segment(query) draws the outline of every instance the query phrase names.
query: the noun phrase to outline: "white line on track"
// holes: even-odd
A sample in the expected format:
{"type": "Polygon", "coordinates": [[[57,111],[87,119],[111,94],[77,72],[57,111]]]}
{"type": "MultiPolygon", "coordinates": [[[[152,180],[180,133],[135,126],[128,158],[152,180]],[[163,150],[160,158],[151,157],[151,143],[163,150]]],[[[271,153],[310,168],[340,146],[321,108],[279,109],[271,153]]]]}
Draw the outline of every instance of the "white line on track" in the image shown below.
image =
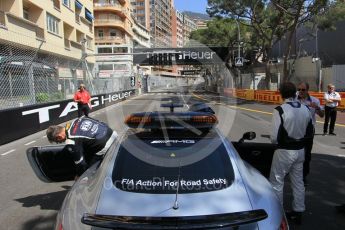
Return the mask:
{"type": "Polygon", "coordinates": [[[27,145],[26,146],[36,142],[37,141],[33,141],[29,142],[23,145],[27,145]]]}
{"type": "Polygon", "coordinates": [[[6,152],[1,154],[1,156],[4,156],[15,151],[15,149],[11,149],[13,150],[10,150],[6,152]]]}
{"type": "Polygon", "coordinates": [[[45,134],[44,136],[40,137],[43,139],[47,137],[45,134]]]}

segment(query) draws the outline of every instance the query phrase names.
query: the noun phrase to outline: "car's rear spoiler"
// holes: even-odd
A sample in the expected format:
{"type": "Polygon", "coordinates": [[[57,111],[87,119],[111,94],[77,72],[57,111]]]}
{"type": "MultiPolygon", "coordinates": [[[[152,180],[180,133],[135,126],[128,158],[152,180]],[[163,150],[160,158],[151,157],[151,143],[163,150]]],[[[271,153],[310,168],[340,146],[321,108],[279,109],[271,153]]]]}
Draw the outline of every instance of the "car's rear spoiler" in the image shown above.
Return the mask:
{"type": "Polygon", "coordinates": [[[221,228],[246,224],[256,222],[267,218],[268,216],[264,209],[239,212],[222,214],[206,215],[192,216],[170,217],[154,217],[132,216],[124,216],[102,215],[85,213],[81,220],[84,224],[97,227],[113,229],[129,229],[133,230],[142,229],[148,230],[161,229],[204,229],[221,228]]]}

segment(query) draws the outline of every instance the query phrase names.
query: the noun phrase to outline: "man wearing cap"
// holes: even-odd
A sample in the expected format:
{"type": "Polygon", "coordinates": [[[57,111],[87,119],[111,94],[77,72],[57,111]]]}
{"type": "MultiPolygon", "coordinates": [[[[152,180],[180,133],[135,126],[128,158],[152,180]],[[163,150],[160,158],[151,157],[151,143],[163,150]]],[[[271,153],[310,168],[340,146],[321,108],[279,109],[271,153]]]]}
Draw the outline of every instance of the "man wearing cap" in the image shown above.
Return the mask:
{"type": "Polygon", "coordinates": [[[91,105],[90,102],[91,97],[89,93],[85,88],[85,86],[84,84],[80,84],[79,89],[74,95],[74,101],[78,103],[78,117],[81,117],[83,114],[88,117],[91,105]]]}

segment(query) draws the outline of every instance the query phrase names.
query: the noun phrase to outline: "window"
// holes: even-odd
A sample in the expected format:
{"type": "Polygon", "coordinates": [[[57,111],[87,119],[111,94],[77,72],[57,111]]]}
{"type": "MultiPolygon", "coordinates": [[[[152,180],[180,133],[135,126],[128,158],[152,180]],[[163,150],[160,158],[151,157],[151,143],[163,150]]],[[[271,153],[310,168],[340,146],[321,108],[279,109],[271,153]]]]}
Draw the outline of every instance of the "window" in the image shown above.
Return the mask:
{"type": "Polygon", "coordinates": [[[24,19],[29,20],[29,12],[27,8],[23,8],[23,17],[24,19]]]}
{"type": "Polygon", "coordinates": [[[86,37],[86,44],[88,49],[92,49],[93,46],[92,45],[93,40],[89,37],[86,37]]]}
{"type": "Polygon", "coordinates": [[[98,48],[98,53],[112,53],[112,48],[110,47],[102,47],[98,48]]]}
{"type": "Polygon", "coordinates": [[[59,34],[59,19],[58,19],[50,14],[48,12],[47,15],[47,30],[50,32],[57,34],[59,34]]]}
{"type": "Polygon", "coordinates": [[[94,18],[91,12],[90,10],[89,12],[89,10],[85,8],[85,18],[90,22],[92,22],[94,18]]]}
{"type": "Polygon", "coordinates": [[[52,0],[54,7],[55,8],[59,10],[60,10],[60,1],[58,0],[52,0]]]}
{"type": "Polygon", "coordinates": [[[112,37],[115,37],[116,35],[116,31],[114,30],[110,30],[109,34],[111,38],[112,37]]]}
{"type": "Polygon", "coordinates": [[[224,145],[215,139],[210,140],[217,142],[217,147],[210,147],[209,143],[210,139],[202,139],[190,137],[181,138],[183,137],[169,139],[169,146],[164,138],[146,138],[154,135],[151,133],[146,133],[142,139],[138,136],[144,133],[137,133],[139,134],[129,135],[125,142],[121,145],[115,161],[115,166],[112,175],[113,184],[119,189],[130,192],[158,194],[176,194],[176,187],[179,177],[179,193],[198,193],[224,189],[230,186],[234,180],[234,171],[229,157],[224,145]],[[178,163],[183,161],[182,165],[178,163]]]}
{"type": "Polygon", "coordinates": [[[63,4],[69,8],[70,8],[70,0],[63,0],[63,4]]]}
{"type": "Polygon", "coordinates": [[[114,49],[113,53],[128,53],[128,48],[126,47],[114,47],[114,49]]]}
{"type": "Polygon", "coordinates": [[[103,36],[104,38],[104,31],[102,30],[98,30],[98,37],[102,38],[103,36]]]}
{"type": "Polygon", "coordinates": [[[114,70],[122,71],[126,71],[129,70],[126,64],[115,64],[114,66],[114,70]]]}
{"type": "Polygon", "coordinates": [[[113,70],[113,65],[111,64],[101,64],[103,65],[99,65],[99,71],[106,70],[113,70]]]}

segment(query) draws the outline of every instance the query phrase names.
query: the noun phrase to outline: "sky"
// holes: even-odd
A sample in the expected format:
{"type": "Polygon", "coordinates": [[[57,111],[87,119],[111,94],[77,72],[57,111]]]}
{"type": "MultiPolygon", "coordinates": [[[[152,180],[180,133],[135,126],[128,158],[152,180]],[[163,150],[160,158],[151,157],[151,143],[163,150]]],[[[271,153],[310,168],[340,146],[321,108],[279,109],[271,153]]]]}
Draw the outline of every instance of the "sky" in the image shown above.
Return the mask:
{"type": "Polygon", "coordinates": [[[180,11],[189,11],[201,13],[205,13],[206,15],[207,0],[174,0],[175,8],[180,11]]]}

